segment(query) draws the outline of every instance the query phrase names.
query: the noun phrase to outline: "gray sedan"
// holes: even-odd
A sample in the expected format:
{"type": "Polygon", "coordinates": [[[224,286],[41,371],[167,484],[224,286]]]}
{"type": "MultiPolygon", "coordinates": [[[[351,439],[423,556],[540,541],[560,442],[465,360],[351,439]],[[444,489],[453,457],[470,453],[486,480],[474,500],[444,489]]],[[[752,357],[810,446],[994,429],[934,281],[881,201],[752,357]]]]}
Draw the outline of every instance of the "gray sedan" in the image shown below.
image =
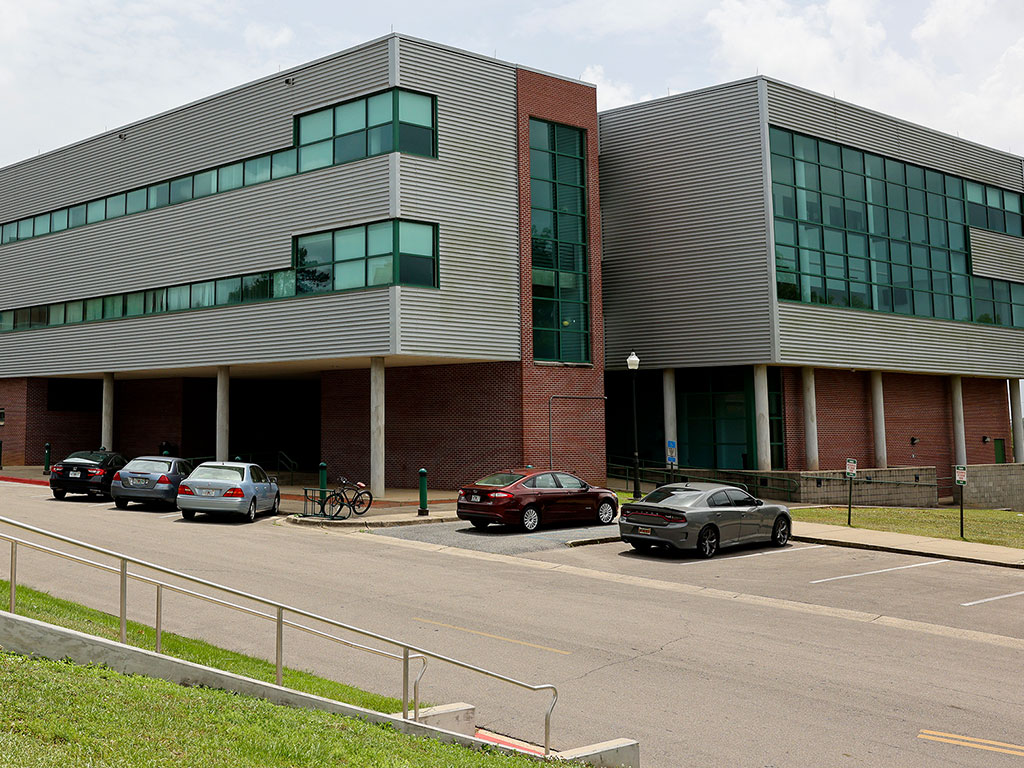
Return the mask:
{"type": "Polygon", "coordinates": [[[256,464],[237,462],[205,462],[194,469],[190,475],[179,485],[176,503],[184,519],[191,520],[197,512],[215,513],[224,512],[243,515],[248,522],[254,521],[258,512],[267,511],[277,514],[280,504],[280,493],[276,478],[270,477],[256,464]]]}
{"type": "Polygon", "coordinates": [[[619,524],[621,538],[637,550],[645,550],[656,545],[682,550],[691,549],[706,559],[714,556],[720,547],[758,541],[769,541],[780,547],[789,542],[793,522],[788,509],[784,505],[766,504],[738,487],[707,483],[677,483],[659,487],[640,500],[621,505],[619,524]]]}
{"type": "Polygon", "coordinates": [[[132,460],[115,474],[111,486],[111,494],[118,509],[126,509],[129,502],[161,502],[174,507],[179,484],[193,469],[185,459],[167,456],[142,456],[132,460]]]}

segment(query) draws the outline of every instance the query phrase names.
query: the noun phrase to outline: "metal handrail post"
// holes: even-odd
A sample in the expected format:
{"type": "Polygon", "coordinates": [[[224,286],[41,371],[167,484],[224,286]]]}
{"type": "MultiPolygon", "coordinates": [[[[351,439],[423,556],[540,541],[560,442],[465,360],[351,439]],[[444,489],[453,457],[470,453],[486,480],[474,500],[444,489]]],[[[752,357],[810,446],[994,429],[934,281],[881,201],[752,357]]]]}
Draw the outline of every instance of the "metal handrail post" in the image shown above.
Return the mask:
{"type": "Polygon", "coordinates": [[[120,562],[120,642],[127,645],[127,560],[121,557],[120,562]]]}
{"type": "Polygon", "coordinates": [[[414,719],[417,723],[419,720],[419,706],[420,702],[419,693],[420,682],[426,670],[427,665],[427,661],[426,657],[418,656],[422,661],[422,667],[414,682],[414,719]]]}
{"type": "Polygon", "coordinates": [[[283,636],[284,622],[283,620],[284,608],[280,606],[277,608],[276,631],[276,681],[279,686],[283,685],[283,636]]]}
{"type": "Polygon", "coordinates": [[[409,678],[409,647],[403,647],[403,684],[402,707],[402,718],[408,720],[408,700],[409,678]]]}
{"type": "Polygon", "coordinates": [[[156,601],[155,640],[155,649],[157,653],[162,653],[162,591],[163,585],[158,583],[156,591],[156,601]]]}
{"type": "Polygon", "coordinates": [[[540,688],[548,687],[552,690],[553,696],[552,701],[545,715],[545,726],[544,753],[546,757],[550,755],[550,719],[557,701],[558,696],[557,691],[553,686],[540,686],[540,688]]]}
{"type": "Polygon", "coordinates": [[[10,570],[10,584],[9,607],[9,612],[13,614],[16,609],[16,578],[17,556],[17,542],[11,541],[11,547],[10,570]]]}

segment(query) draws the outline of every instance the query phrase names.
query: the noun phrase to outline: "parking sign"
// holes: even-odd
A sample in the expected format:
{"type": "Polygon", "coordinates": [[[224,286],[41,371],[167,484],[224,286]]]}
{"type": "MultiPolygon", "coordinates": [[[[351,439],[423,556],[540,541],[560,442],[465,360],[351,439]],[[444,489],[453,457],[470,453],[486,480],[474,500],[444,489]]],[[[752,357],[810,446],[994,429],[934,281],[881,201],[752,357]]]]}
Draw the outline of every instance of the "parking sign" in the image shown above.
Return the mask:
{"type": "Polygon", "coordinates": [[[963,465],[957,465],[954,467],[955,473],[955,483],[962,486],[967,484],[967,467],[963,465]]]}
{"type": "Polygon", "coordinates": [[[850,478],[856,477],[857,471],[857,459],[847,458],[846,461],[846,476],[850,478]]]}

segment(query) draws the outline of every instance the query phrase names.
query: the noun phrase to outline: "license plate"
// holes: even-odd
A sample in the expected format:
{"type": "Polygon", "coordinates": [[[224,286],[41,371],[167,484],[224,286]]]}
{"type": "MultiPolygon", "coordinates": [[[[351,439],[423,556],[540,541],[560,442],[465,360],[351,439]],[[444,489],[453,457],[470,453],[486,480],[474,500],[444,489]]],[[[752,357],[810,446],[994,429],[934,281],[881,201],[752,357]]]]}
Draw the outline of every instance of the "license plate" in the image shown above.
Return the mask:
{"type": "Polygon", "coordinates": [[[480,502],[480,498],[482,498],[478,495],[471,495],[470,497],[470,501],[474,503],[476,503],[480,502]]]}
{"type": "Polygon", "coordinates": [[[145,485],[149,482],[147,478],[129,478],[131,484],[136,486],[140,486],[145,485]]]}
{"type": "Polygon", "coordinates": [[[651,535],[651,527],[638,527],[636,531],[638,534],[647,535],[651,535]]]}
{"type": "Polygon", "coordinates": [[[68,472],[68,477],[71,478],[79,478],[82,476],[81,475],[80,471],[76,470],[72,470],[68,472]]]}
{"type": "Polygon", "coordinates": [[[212,489],[201,489],[199,493],[203,496],[209,496],[211,497],[216,495],[216,491],[212,489]]]}

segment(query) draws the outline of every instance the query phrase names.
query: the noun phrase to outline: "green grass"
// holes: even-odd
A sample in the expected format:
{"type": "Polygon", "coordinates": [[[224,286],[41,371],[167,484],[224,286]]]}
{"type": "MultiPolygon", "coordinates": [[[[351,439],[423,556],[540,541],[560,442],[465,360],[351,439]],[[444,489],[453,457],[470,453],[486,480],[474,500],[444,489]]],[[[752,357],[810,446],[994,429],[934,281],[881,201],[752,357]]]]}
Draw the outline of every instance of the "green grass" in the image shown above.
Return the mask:
{"type": "Polygon", "coordinates": [[[429,739],[406,736],[390,728],[319,711],[278,706],[259,699],[206,688],[185,687],[162,680],[116,673],[108,668],[0,654],[0,768],[42,768],[74,766],[101,768],[178,768],[182,766],[288,768],[347,766],[397,768],[404,766],[467,768],[471,766],[523,768],[537,764],[531,758],[475,751],[429,739]]]}
{"type": "MultiPolygon", "coordinates": [[[[956,540],[960,539],[959,508],[929,509],[897,508],[868,508],[854,507],[852,511],[852,523],[853,527],[956,540]]],[[[979,543],[1024,548],[1024,515],[1014,511],[975,509],[964,509],[964,540],[979,543]]],[[[847,521],[847,507],[813,507],[790,509],[794,520],[845,526],[847,521]]]]}
{"type": "MultiPolygon", "coordinates": [[[[116,641],[120,638],[119,617],[108,614],[19,585],[17,589],[16,608],[18,614],[51,624],[116,641]]],[[[205,642],[162,631],[161,640],[163,654],[267,682],[276,682],[276,667],[271,662],[220,648],[205,642]]],[[[402,711],[401,700],[368,692],[306,672],[285,667],[282,674],[283,686],[381,712],[392,713],[402,711]]],[[[155,651],[155,629],[130,620],[127,625],[128,645],[155,651]]],[[[6,609],[10,583],[0,579],[0,604],[6,609]]]]}

